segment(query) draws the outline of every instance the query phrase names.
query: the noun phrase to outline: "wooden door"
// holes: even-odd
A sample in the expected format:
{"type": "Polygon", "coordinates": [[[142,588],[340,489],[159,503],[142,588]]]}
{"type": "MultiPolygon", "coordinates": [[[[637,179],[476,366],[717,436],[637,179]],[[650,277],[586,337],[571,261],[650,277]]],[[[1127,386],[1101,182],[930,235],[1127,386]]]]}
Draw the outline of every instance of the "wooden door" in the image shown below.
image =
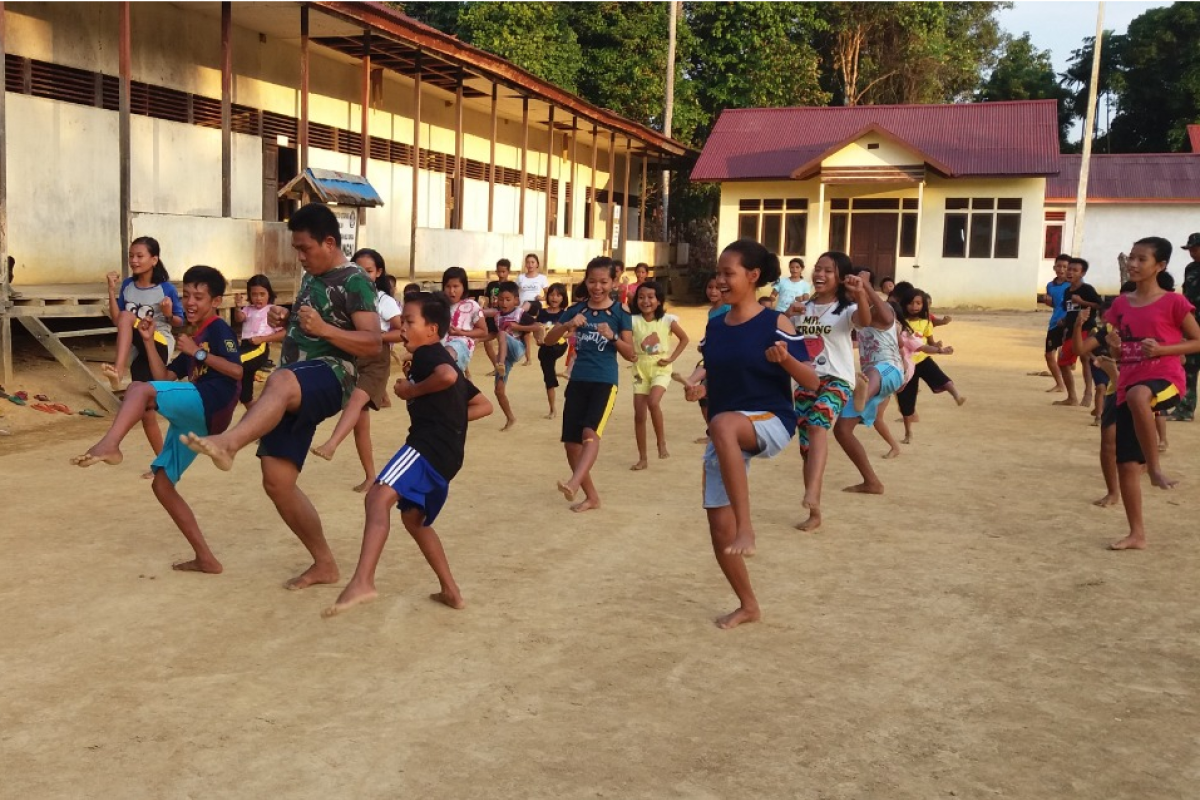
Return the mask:
{"type": "Polygon", "coordinates": [[[899,225],[899,213],[853,213],[851,220],[850,249],[849,254],[854,265],[871,269],[877,282],[883,278],[895,278],[897,244],[899,225]]]}
{"type": "Polygon", "coordinates": [[[263,141],[262,161],[263,173],[262,220],[270,222],[278,221],[278,199],[277,195],[279,190],[278,171],[278,144],[263,141]]]}

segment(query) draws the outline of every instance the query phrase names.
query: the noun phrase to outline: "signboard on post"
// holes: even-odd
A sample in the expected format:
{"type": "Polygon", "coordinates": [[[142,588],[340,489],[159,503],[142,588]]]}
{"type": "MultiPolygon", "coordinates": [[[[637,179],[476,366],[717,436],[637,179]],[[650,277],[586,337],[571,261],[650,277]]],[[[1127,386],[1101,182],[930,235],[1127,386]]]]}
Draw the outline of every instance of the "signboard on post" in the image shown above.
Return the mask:
{"type": "Polygon", "coordinates": [[[338,220],[341,239],[341,249],[345,258],[349,261],[357,249],[358,209],[350,206],[338,206],[331,208],[338,220]]]}

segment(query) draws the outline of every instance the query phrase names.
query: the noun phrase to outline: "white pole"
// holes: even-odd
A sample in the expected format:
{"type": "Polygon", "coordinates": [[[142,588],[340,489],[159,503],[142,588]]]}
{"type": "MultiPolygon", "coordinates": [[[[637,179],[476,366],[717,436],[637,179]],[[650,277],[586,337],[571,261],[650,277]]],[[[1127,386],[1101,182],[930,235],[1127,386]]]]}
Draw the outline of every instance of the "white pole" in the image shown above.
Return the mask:
{"type": "Polygon", "coordinates": [[[1089,172],[1096,110],[1103,29],[1104,4],[1101,0],[1098,4],[1097,23],[1085,126],[1083,136],[1083,144],[1077,195],[1075,219],[1073,232],[1071,254],[1075,256],[1081,256],[1083,242],[1089,172]]]}
{"type": "MultiPolygon", "coordinates": [[[[665,136],[670,137],[672,129],[675,75],[676,51],[676,32],[678,8],[681,3],[673,1],[669,5],[669,34],[666,81],[666,93],[663,132],[665,136]]],[[[661,171],[662,199],[662,241],[669,244],[669,229],[668,224],[670,187],[669,186],[669,173],[666,169],[661,171]]]]}

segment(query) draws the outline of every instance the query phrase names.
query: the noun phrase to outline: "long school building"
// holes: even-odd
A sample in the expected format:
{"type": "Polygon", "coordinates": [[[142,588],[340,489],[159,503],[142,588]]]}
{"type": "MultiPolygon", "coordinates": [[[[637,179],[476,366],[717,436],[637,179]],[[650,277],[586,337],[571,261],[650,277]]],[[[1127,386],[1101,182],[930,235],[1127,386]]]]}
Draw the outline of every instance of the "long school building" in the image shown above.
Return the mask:
{"type": "Polygon", "coordinates": [[[603,252],[631,261],[666,264],[667,249],[647,223],[646,176],[690,155],[685,147],[655,131],[600,109],[497,58],[375,3],[96,3],[3,3],[5,88],[2,116],[7,175],[0,191],[0,252],[16,256],[16,290],[28,285],[97,283],[109,270],[123,270],[128,241],[145,234],[157,238],[173,275],[192,263],[212,264],[236,280],[261,272],[290,276],[295,270],[284,222],[296,201],[278,199],[279,189],[308,167],[366,176],[385,204],[360,213],[358,243],[382,251],[394,273],[431,276],[454,264],[480,274],[502,256],[519,263],[525,253],[537,253],[550,270],[576,269],[603,252]]]}

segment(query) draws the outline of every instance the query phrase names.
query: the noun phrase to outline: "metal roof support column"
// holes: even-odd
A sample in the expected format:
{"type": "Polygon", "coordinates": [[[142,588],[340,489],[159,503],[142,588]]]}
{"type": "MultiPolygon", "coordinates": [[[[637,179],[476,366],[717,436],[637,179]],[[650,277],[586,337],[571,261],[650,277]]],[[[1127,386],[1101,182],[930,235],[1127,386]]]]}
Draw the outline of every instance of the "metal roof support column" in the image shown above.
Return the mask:
{"type": "Polygon", "coordinates": [[[420,183],[419,179],[421,134],[422,59],[422,54],[418,52],[415,58],[414,92],[413,99],[413,128],[411,215],[409,273],[409,280],[416,279],[416,248],[417,238],[420,183]]]}
{"type": "Polygon", "coordinates": [[[361,113],[360,129],[361,141],[360,173],[363,178],[367,177],[370,154],[370,134],[371,76],[371,50],[372,46],[370,29],[365,29],[363,36],[362,75],[361,113]]]}
{"type": "Polygon", "coordinates": [[[525,235],[525,222],[527,171],[529,128],[528,118],[529,114],[529,97],[523,97],[522,126],[522,142],[520,176],[519,207],[518,234],[525,235]]]}
{"type": "Polygon", "coordinates": [[[641,159],[641,181],[639,189],[639,241],[645,241],[645,197],[647,189],[647,158],[644,153],[641,159]]]}
{"type": "Polygon", "coordinates": [[[546,149],[546,196],[543,247],[543,269],[548,272],[550,268],[550,247],[551,221],[556,210],[554,206],[554,197],[552,189],[553,183],[553,172],[552,168],[553,160],[554,126],[554,105],[549,105],[548,130],[546,149]]]}
{"type": "Polygon", "coordinates": [[[119,13],[120,24],[119,31],[119,227],[122,251],[120,257],[123,277],[129,277],[128,253],[131,242],[131,19],[130,3],[126,0],[120,4],[119,13]]]}
{"type": "Polygon", "coordinates": [[[498,121],[497,111],[498,105],[498,83],[493,82],[491,100],[491,113],[490,148],[488,178],[488,197],[487,230],[490,234],[494,230],[495,184],[497,127],[498,121]]]}
{"type": "MultiPolygon", "coordinates": [[[[6,147],[6,113],[5,92],[0,90],[0,379],[6,385],[10,385],[13,380],[11,325],[7,312],[9,305],[9,281],[7,263],[7,170],[6,147]]],[[[6,54],[4,3],[0,0],[0,66],[4,65],[6,54]]]]}
{"type": "Polygon", "coordinates": [[[457,76],[455,99],[455,163],[453,177],[453,207],[451,213],[451,228],[461,230],[463,226],[463,194],[465,185],[464,180],[463,155],[464,135],[463,127],[464,123],[464,72],[460,69],[457,76]]]}
{"type": "Polygon", "coordinates": [[[306,4],[300,7],[300,71],[301,95],[300,99],[301,115],[298,132],[300,169],[302,173],[309,165],[309,80],[310,76],[309,41],[309,9],[306,4]]]}
{"type": "Polygon", "coordinates": [[[231,44],[232,4],[231,0],[225,0],[221,4],[221,23],[220,28],[221,54],[221,175],[222,217],[228,218],[232,216],[232,126],[231,105],[232,83],[232,48],[231,44]]]}
{"type": "Polygon", "coordinates": [[[611,130],[609,140],[608,186],[607,199],[607,218],[604,251],[613,256],[612,240],[614,224],[613,215],[616,183],[615,176],[615,157],[616,131],[611,130]]]}
{"type": "Polygon", "coordinates": [[[571,147],[570,157],[571,161],[570,176],[571,200],[569,207],[569,212],[566,216],[564,234],[569,237],[574,236],[575,232],[574,218],[580,205],[580,194],[578,190],[578,118],[574,114],[572,120],[571,147]]]}
{"type": "Polygon", "coordinates": [[[630,191],[632,148],[632,139],[627,136],[627,148],[625,157],[623,191],[623,204],[622,219],[619,234],[619,242],[622,253],[622,259],[624,259],[629,239],[630,221],[630,191]]]}

